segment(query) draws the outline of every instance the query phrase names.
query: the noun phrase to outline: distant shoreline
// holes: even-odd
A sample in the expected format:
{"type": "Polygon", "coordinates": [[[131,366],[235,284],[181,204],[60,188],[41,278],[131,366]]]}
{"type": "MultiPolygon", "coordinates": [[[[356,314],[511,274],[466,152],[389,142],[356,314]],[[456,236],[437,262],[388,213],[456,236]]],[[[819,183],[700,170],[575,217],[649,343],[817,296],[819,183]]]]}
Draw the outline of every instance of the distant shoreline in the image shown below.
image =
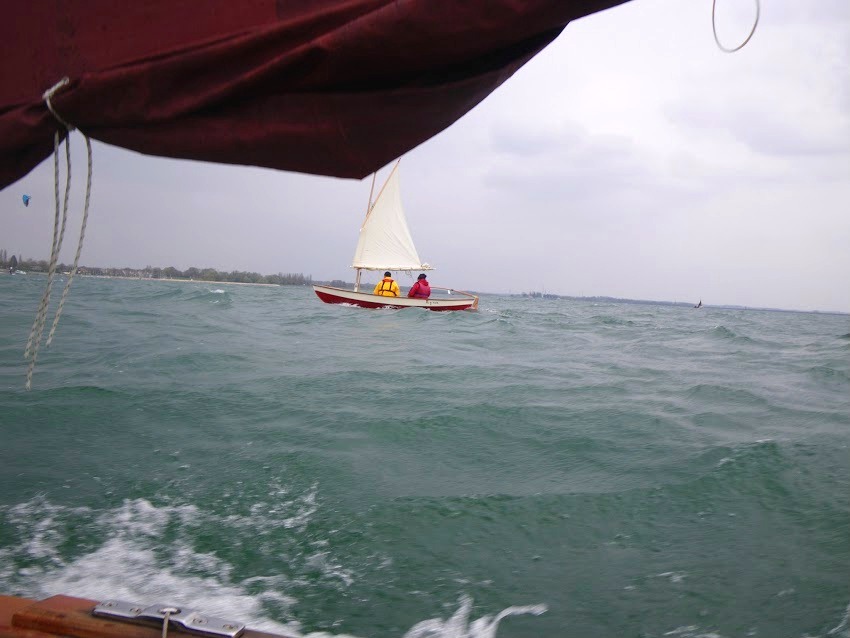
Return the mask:
{"type": "MultiPolygon", "coordinates": [[[[171,278],[160,278],[132,277],[112,275],[97,275],[78,273],[74,277],[82,278],[116,279],[138,281],[172,282],[183,283],[217,284],[226,285],[257,286],[274,287],[281,287],[284,285],[298,285],[296,284],[283,284],[252,282],[239,282],[214,280],[171,278]]],[[[26,275],[35,275],[46,276],[48,273],[37,272],[27,272],[26,275]]],[[[0,271],[0,275],[8,275],[9,273],[5,271],[0,271]]],[[[68,276],[63,273],[57,272],[56,275],[68,276]]]]}
{"type": "Polygon", "coordinates": [[[77,277],[111,279],[118,279],[140,281],[173,282],[184,283],[218,284],[227,285],[257,286],[276,287],[281,287],[280,284],[266,283],[242,282],[219,281],[201,280],[173,278],[155,278],[127,277],[111,275],[98,275],[78,274],[77,277]]]}

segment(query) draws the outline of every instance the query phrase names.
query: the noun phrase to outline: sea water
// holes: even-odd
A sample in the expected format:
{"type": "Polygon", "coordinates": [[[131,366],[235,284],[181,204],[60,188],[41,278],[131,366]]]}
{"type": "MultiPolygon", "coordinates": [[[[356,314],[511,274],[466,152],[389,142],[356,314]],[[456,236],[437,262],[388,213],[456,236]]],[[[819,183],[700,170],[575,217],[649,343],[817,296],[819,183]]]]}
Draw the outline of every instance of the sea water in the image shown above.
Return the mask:
{"type": "Polygon", "coordinates": [[[309,288],[79,278],[75,281],[53,345],[40,353],[31,392],[25,391],[24,348],[46,278],[0,275],[0,593],[40,597],[61,593],[83,597],[184,605],[270,631],[384,638],[674,636],[829,638],[850,635],[850,320],[847,316],[483,295],[478,312],[435,313],[417,309],[375,311],[322,304],[309,288]]]}

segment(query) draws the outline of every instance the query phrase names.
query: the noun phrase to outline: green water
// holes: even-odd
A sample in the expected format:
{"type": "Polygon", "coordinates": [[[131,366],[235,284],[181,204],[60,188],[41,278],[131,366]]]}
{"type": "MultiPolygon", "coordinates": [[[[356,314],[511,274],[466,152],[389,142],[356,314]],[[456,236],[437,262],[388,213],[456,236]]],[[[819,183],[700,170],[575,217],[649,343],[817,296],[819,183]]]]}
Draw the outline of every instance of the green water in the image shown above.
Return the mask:
{"type": "Polygon", "coordinates": [[[545,605],[546,613],[513,615],[498,625],[499,638],[572,636],[785,637],[850,636],[850,319],[846,316],[688,308],[483,296],[480,312],[372,311],[322,304],[308,288],[82,279],[76,280],[53,346],[40,353],[32,392],[25,392],[23,350],[45,278],[0,275],[0,592],[39,597],[60,593],[100,599],[179,603],[278,632],[385,637],[488,637],[484,619],[518,606],[545,605]]]}

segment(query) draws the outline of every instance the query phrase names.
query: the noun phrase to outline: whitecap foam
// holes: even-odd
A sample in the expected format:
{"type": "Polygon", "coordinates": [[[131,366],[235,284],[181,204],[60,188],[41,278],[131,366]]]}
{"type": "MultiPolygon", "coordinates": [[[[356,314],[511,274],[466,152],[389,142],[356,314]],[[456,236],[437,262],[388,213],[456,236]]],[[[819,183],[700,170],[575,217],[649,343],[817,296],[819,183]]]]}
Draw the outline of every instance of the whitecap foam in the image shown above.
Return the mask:
{"type": "Polygon", "coordinates": [[[839,624],[827,632],[829,636],[835,636],[839,638],[850,638],[850,602],[845,610],[844,615],[839,624]]]}
{"type": "Polygon", "coordinates": [[[465,596],[461,598],[459,608],[451,617],[444,621],[438,618],[426,620],[418,623],[405,634],[403,638],[494,638],[500,622],[509,616],[530,614],[537,615],[544,614],[547,610],[546,605],[514,606],[506,608],[493,617],[486,615],[469,623],[469,617],[472,605],[472,598],[465,596]]]}
{"type": "Polygon", "coordinates": [[[698,626],[692,625],[687,626],[682,626],[662,634],[665,636],[674,636],[678,638],[723,638],[723,636],[715,632],[700,632],[698,626]]]}
{"type": "MultiPolygon", "coordinates": [[[[285,623],[269,618],[270,608],[290,613],[298,600],[290,594],[294,580],[282,575],[258,575],[236,582],[233,577],[234,566],[217,555],[196,550],[189,541],[180,538],[165,540],[175,529],[214,523],[241,526],[250,523],[257,532],[283,525],[297,534],[304,533],[318,505],[316,485],[299,495],[291,495],[285,487],[271,485],[266,502],[249,507],[250,515],[242,517],[211,517],[192,505],[156,505],[145,499],[127,500],[117,507],[99,512],[88,508],[71,508],[52,504],[42,497],[5,509],[6,518],[19,530],[20,543],[0,549],[0,591],[13,591],[33,599],[62,594],[96,600],[119,599],[145,604],[171,604],[239,621],[253,628],[291,638],[357,638],[323,632],[301,633],[301,624],[294,620],[285,623]],[[67,541],[67,529],[88,526],[92,535],[103,540],[78,557],[63,559],[62,547],[67,541]],[[15,563],[30,563],[25,567],[15,568],[15,563]]],[[[513,615],[545,613],[545,605],[513,606],[494,614],[471,620],[472,598],[462,597],[455,613],[447,619],[431,618],[414,624],[404,638],[495,638],[500,622],[513,615]]],[[[302,567],[318,573],[341,592],[351,586],[357,578],[329,548],[328,540],[312,539],[313,552],[298,555],[302,567]]],[[[382,566],[391,559],[377,556],[382,566]]]]}
{"type": "Polygon", "coordinates": [[[62,594],[97,600],[112,598],[150,604],[163,603],[187,606],[220,616],[243,621],[247,618],[252,627],[290,636],[295,628],[266,618],[263,612],[263,603],[270,601],[289,608],[296,600],[279,593],[268,592],[257,595],[248,593],[241,584],[225,584],[231,569],[229,565],[212,555],[199,553],[186,546],[179,546],[174,553],[172,566],[162,567],[153,549],[145,549],[125,537],[116,537],[108,540],[96,550],[59,567],[21,569],[16,573],[18,586],[26,595],[39,598],[62,594]],[[204,568],[211,576],[201,576],[182,573],[187,563],[204,568]]]}

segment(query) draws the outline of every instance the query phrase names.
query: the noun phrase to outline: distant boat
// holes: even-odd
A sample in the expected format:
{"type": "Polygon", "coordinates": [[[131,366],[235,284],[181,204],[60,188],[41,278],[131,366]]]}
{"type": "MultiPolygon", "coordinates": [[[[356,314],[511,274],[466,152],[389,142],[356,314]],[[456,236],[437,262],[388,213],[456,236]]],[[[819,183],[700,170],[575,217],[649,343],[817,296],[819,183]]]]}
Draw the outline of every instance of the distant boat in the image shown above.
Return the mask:
{"type": "Polygon", "coordinates": [[[702,301],[700,300],[698,304],[693,307],[695,308],[701,308],[702,306],[702,301]]]}
{"type": "Polygon", "coordinates": [[[374,295],[371,291],[360,291],[360,284],[362,270],[375,271],[405,272],[433,270],[432,266],[421,261],[412,239],[401,202],[399,183],[399,162],[397,162],[374,202],[367,207],[367,213],[361,229],[352,265],[357,271],[354,290],[318,285],[313,286],[315,292],[322,301],[332,304],[347,304],[367,308],[402,308],[415,307],[438,311],[477,309],[478,297],[470,293],[432,286],[430,288],[447,291],[448,297],[429,297],[428,299],[374,295]]]}

